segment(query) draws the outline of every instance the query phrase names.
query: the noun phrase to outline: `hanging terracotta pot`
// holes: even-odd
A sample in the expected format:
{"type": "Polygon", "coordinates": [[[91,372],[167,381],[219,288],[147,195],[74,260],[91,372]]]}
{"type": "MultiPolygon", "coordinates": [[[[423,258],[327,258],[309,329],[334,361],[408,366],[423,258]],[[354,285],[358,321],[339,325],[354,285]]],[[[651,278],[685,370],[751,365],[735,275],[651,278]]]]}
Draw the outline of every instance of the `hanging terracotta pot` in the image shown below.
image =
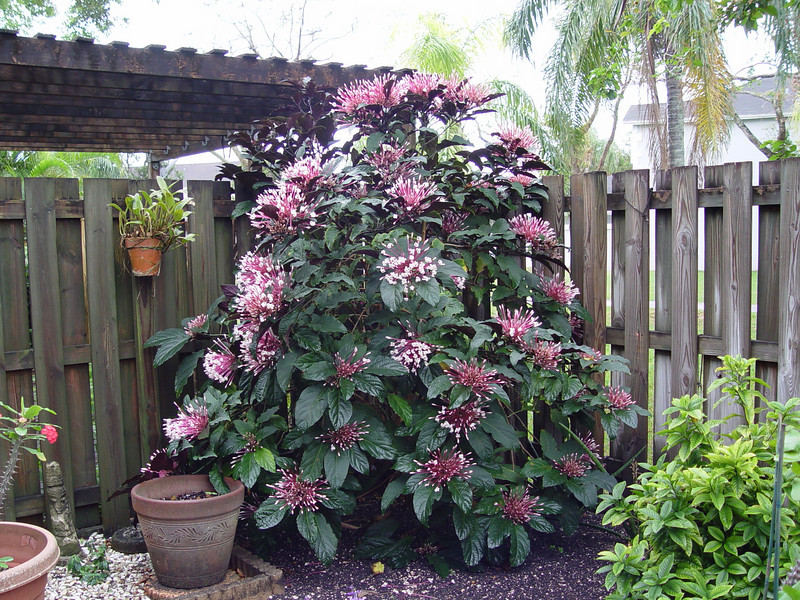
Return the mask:
{"type": "Polygon", "coordinates": [[[44,600],[47,580],[47,573],[55,566],[60,554],[56,539],[50,532],[42,528],[25,523],[11,522],[0,522],[0,556],[9,556],[13,558],[9,568],[0,572],[0,600],[44,600]]]}
{"type": "Polygon", "coordinates": [[[244,485],[240,482],[226,477],[225,481],[231,491],[226,494],[204,498],[184,500],[168,500],[186,494],[214,489],[206,475],[176,475],[146,481],[136,485],[131,492],[132,505],[138,516],[143,536],[159,583],[167,587],[186,589],[214,585],[223,579],[228,569],[241,505],[244,497],[244,485]]]}
{"type": "Polygon", "coordinates": [[[159,276],[160,270],[163,244],[159,238],[123,237],[123,245],[128,251],[132,272],[134,276],[159,276]]]}

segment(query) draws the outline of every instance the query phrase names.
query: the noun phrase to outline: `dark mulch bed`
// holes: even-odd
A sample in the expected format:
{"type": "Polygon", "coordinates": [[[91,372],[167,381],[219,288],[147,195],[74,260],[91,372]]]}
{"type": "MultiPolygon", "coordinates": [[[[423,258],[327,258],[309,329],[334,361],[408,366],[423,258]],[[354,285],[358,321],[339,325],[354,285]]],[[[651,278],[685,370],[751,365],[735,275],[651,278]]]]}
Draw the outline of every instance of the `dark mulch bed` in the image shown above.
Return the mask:
{"type": "Polygon", "coordinates": [[[598,600],[604,599],[603,577],[594,573],[601,564],[596,558],[599,551],[611,548],[618,539],[614,535],[582,525],[575,535],[568,537],[561,534],[536,534],[531,536],[531,554],[522,566],[515,568],[486,567],[482,572],[453,571],[447,578],[440,578],[425,560],[397,570],[386,568],[383,574],[373,575],[370,561],[353,560],[352,554],[357,538],[346,532],[340,544],[337,560],[328,567],[321,566],[305,543],[279,543],[269,561],[283,570],[286,592],[282,598],[286,600],[348,600],[352,599],[379,600],[399,598],[449,600],[598,600]]]}

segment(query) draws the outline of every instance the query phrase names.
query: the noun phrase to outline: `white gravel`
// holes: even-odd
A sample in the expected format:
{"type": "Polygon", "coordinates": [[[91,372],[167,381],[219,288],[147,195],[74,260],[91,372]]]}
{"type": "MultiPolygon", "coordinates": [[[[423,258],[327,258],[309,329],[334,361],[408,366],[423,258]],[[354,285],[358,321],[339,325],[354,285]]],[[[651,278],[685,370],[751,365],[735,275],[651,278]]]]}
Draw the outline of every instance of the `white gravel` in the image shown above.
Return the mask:
{"type": "Polygon", "coordinates": [[[86,540],[81,540],[82,547],[86,547],[87,542],[107,545],[106,557],[109,564],[110,576],[103,582],[90,586],[68,572],[66,566],[56,566],[49,574],[44,600],[148,600],[142,589],[141,585],[153,572],[149,554],[125,554],[115,551],[100,533],[94,533],[86,540]]]}

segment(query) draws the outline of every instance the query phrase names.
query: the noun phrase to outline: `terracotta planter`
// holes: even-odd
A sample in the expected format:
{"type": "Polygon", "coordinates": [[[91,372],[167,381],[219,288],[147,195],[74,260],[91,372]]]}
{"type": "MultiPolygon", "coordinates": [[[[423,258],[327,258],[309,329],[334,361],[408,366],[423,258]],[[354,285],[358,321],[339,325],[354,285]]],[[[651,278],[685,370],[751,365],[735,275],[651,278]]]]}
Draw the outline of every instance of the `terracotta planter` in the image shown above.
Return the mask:
{"type": "Polygon", "coordinates": [[[47,580],[47,574],[57,562],[60,554],[55,537],[48,531],[39,527],[24,523],[12,522],[0,522],[0,556],[11,556],[14,560],[10,563],[11,568],[0,571],[0,600],[44,600],[47,580]]]}
{"type": "Polygon", "coordinates": [[[128,251],[132,272],[134,276],[155,276],[159,275],[160,271],[162,252],[162,242],[157,238],[124,237],[123,240],[123,245],[128,251]]]}
{"type": "Polygon", "coordinates": [[[136,485],[131,493],[133,507],[138,515],[142,532],[159,584],[174,588],[197,588],[216,584],[224,578],[228,567],[238,520],[239,509],[244,497],[244,487],[242,483],[229,478],[225,480],[232,492],[219,496],[194,500],[162,500],[174,495],[214,489],[206,475],[177,475],[146,481],[136,485]]]}

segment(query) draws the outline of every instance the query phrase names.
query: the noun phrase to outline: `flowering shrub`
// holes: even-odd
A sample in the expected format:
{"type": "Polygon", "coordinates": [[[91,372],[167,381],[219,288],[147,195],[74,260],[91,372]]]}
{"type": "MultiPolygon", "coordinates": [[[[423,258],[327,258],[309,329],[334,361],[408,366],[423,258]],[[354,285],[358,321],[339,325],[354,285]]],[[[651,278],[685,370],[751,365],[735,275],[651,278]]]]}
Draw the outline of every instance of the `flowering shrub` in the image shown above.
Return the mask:
{"type": "Polygon", "coordinates": [[[449,126],[474,118],[492,96],[478,84],[413,73],[400,79],[388,75],[355,83],[329,96],[309,84],[297,93],[298,112],[287,119],[272,119],[234,139],[248,151],[249,171],[227,166],[224,173],[253,188],[253,197],[236,208],[237,215],[247,212],[258,239],[257,249],[239,259],[235,285],[223,286],[224,297],[209,313],[153,337],[157,364],[173,356],[188,340],[210,340],[208,349],[187,356],[178,371],[177,389],[182,389],[199,359],[210,384],[227,388],[224,393],[209,387],[165,423],[172,453],[188,449],[217,482],[225,474],[241,479],[253,494],[254,520],[261,529],[294,524],[325,563],[333,559],[343,516],[353,512],[357,498],[379,500],[381,510],[400,518],[408,507],[422,527],[399,540],[393,537],[397,522],[385,518],[367,532],[359,551],[394,565],[415,557],[418,542],[431,562],[440,567],[456,547],[459,561],[474,565],[484,558],[521,563],[529,553],[529,530],[550,531],[556,518],[565,530],[572,531],[583,508],[595,506],[598,487],[610,489],[616,481],[603,470],[597,445],[586,434],[599,412],[612,438],[622,422],[633,423],[640,409],[600,385],[603,371],[626,368],[622,362],[581,345],[580,321],[586,314],[576,300],[578,289],[542,268],[555,265],[558,242],[552,228],[538,217],[548,195],[534,175],[547,166],[536,156],[531,132],[509,128],[498,133],[487,147],[473,148],[449,126]],[[560,444],[552,435],[533,436],[526,416],[545,407],[566,432],[560,444]]]}

